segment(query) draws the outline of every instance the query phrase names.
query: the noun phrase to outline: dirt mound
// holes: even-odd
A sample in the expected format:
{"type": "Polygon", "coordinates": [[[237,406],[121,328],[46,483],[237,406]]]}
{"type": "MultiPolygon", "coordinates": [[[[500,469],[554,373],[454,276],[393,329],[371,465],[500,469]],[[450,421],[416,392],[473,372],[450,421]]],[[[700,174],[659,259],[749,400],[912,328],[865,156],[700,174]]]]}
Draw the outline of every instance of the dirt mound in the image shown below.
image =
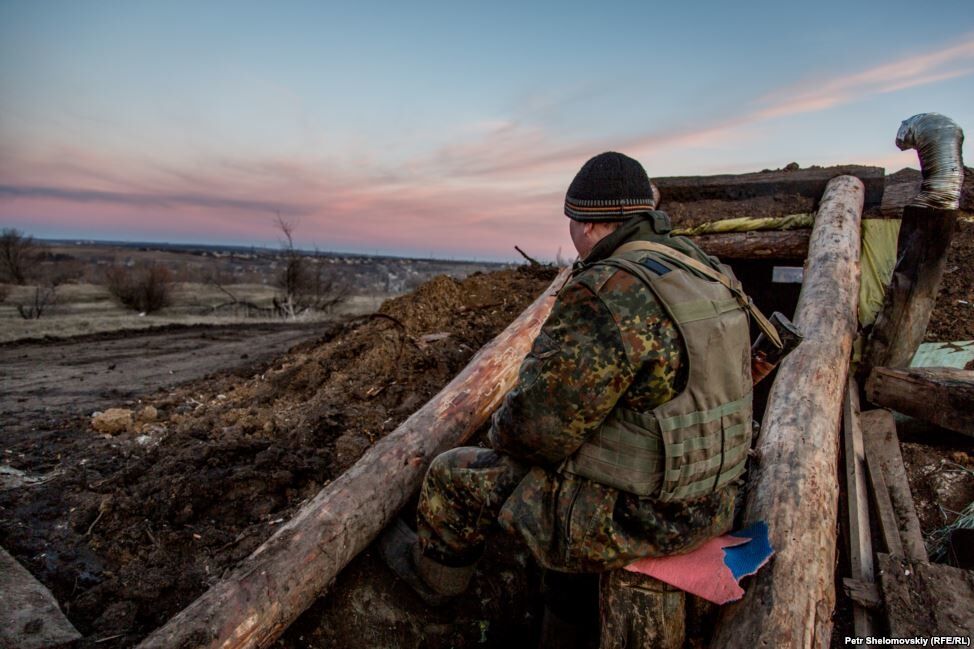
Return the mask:
{"type": "Polygon", "coordinates": [[[927,340],[944,342],[970,340],[974,339],[974,220],[970,217],[958,221],[957,229],[951,242],[942,282],[926,335],[927,340]]]}
{"type": "Polygon", "coordinates": [[[51,433],[38,433],[28,448],[8,449],[8,457],[31,458],[21,467],[35,474],[56,467],[46,482],[27,489],[0,492],[0,541],[51,588],[88,643],[121,633],[120,637],[102,646],[127,646],[171,617],[250,553],[307,499],[347,468],[377,439],[387,434],[445,385],[481,346],[502,330],[551,282],[553,269],[522,268],[472,276],[461,282],[441,275],[411,294],[385,302],[377,315],[358,319],[312,343],[301,345],[255,375],[220,374],[141,401],[157,409],[156,421],[138,423],[130,433],[104,437],[90,429],[87,417],[67,422],[51,433]]]}

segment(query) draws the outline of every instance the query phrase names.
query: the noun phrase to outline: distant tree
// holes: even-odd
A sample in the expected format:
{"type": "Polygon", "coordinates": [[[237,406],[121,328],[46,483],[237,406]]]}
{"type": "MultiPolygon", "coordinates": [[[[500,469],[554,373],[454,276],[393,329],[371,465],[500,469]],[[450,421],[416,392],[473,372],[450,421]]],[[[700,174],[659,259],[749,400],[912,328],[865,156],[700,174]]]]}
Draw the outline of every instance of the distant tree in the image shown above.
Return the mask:
{"type": "Polygon", "coordinates": [[[0,279],[19,285],[25,284],[30,271],[38,258],[36,245],[32,237],[28,236],[16,229],[6,228],[0,232],[0,279]]]}
{"type": "Polygon", "coordinates": [[[283,237],[281,244],[284,261],[284,266],[275,279],[275,284],[282,292],[274,298],[273,303],[279,314],[290,319],[308,310],[328,310],[339,304],[347,298],[350,292],[348,286],[340,282],[331,274],[327,272],[322,259],[317,255],[312,259],[295,248],[293,235],[295,227],[293,222],[287,220],[278,214],[275,222],[283,237]]]}
{"type": "Polygon", "coordinates": [[[16,305],[18,312],[22,318],[27,320],[38,319],[51,307],[55,305],[57,301],[57,286],[53,283],[37,285],[28,301],[22,301],[16,305]]]}
{"type": "Polygon", "coordinates": [[[171,303],[173,279],[170,271],[164,265],[152,264],[143,267],[131,268],[116,266],[106,270],[106,284],[109,291],[122,306],[147,314],[157,311],[171,303]]]}

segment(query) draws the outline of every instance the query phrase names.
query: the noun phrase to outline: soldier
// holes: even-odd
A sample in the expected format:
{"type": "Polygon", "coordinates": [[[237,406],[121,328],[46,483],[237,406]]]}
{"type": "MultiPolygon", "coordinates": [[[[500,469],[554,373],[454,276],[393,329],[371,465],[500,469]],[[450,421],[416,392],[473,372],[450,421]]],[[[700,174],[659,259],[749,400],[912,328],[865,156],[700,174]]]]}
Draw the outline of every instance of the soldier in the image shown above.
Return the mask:
{"type": "Polygon", "coordinates": [[[588,160],[568,188],[565,204],[571,236],[580,258],[519,371],[517,383],[494,414],[488,437],[491,448],[464,447],[441,454],[432,462],[421,489],[416,533],[400,521],[384,537],[380,547],[388,564],[428,602],[436,604],[465,591],[493,522],[523,540],[546,572],[548,614],[566,621],[579,612],[550,585],[568,573],[594,573],[619,568],[638,558],[681,553],[731,529],[737,485],[751,441],[751,381],[746,299],[730,271],[685,238],[671,236],[668,216],[655,208],[654,188],[639,161],[611,151],[588,160]]]}

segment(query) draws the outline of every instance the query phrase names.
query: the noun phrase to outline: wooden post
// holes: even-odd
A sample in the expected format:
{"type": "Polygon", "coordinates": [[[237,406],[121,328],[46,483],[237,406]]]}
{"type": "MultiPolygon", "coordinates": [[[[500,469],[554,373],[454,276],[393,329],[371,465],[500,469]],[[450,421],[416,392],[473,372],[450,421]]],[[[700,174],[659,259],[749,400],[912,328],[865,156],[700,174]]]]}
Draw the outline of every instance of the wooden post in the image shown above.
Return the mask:
{"type": "Polygon", "coordinates": [[[875,459],[886,483],[905,554],[908,558],[919,561],[926,561],[928,557],[901,453],[894,419],[890,411],[878,409],[862,413],[862,431],[866,454],[875,459]]]}
{"type": "Polygon", "coordinates": [[[771,392],[756,449],[757,455],[744,517],[746,524],[766,520],[776,557],[749,582],[743,600],[725,607],[711,646],[729,649],[752,649],[756,647],[829,647],[835,598],[834,576],[838,501],[838,434],[854,333],[856,329],[859,280],[860,226],[864,192],[861,181],[844,175],[829,181],[814,225],[795,322],[804,335],[804,342],[782,362],[771,392]]]}
{"type": "Polygon", "coordinates": [[[231,649],[268,647],[327,587],[341,569],[369,544],[416,491],[431,460],[441,452],[464,442],[486,421],[516,380],[518,369],[553,304],[555,291],[565,283],[569,271],[565,268],[546,291],[495,339],[479,351],[467,366],[440,393],[386,437],[376,443],[352,468],[326,487],[236,569],[138,645],[143,649],[187,649],[192,648],[231,649]]]}
{"type": "MultiPolygon", "coordinates": [[[[843,408],[844,439],[849,547],[850,576],[854,581],[871,584],[875,579],[865,470],[866,471],[862,429],[860,420],[859,389],[855,379],[849,376],[843,408]]],[[[856,636],[865,637],[875,634],[869,610],[853,601],[853,622],[856,636]]]]}
{"type": "Polygon", "coordinates": [[[685,593],[654,578],[620,569],[604,573],[600,579],[600,611],[601,629],[599,649],[681,649],[684,643],[685,631],[685,593]]]}
{"type": "Polygon", "coordinates": [[[866,384],[867,396],[872,403],[924,420],[946,429],[974,436],[974,371],[951,368],[923,368],[895,369],[878,367],[873,369],[866,384]]]}
{"type": "Polygon", "coordinates": [[[867,344],[861,368],[864,378],[875,367],[899,368],[908,366],[924,336],[934,305],[946,262],[946,257],[955,227],[958,211],[911,206],[905,208],[898,240],[898,259],[886,295],[884,305],[877,318],[867,344]]]}

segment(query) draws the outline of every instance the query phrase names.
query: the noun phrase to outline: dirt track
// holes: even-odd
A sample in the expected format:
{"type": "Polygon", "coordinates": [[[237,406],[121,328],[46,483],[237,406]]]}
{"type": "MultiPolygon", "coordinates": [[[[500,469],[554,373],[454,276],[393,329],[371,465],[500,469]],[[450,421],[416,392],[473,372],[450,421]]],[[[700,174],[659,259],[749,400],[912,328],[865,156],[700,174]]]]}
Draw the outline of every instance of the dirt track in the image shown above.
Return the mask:
{"type": "Polygon", "coordinates": [[[59,340],[13,343],[0,346],[0,416],[8,445],[12,441],[11,436],[52,420],[90,413],[96,409],[122,405],[125,400],[167,388],[217,372],[238,368],[242,372],[275,358],[299,342],[318,336],[334,327],[334,323],[307,324],[266,324],[246,326],[220,326],[167,327],[142,331],[125,331],[59,340]]]}

